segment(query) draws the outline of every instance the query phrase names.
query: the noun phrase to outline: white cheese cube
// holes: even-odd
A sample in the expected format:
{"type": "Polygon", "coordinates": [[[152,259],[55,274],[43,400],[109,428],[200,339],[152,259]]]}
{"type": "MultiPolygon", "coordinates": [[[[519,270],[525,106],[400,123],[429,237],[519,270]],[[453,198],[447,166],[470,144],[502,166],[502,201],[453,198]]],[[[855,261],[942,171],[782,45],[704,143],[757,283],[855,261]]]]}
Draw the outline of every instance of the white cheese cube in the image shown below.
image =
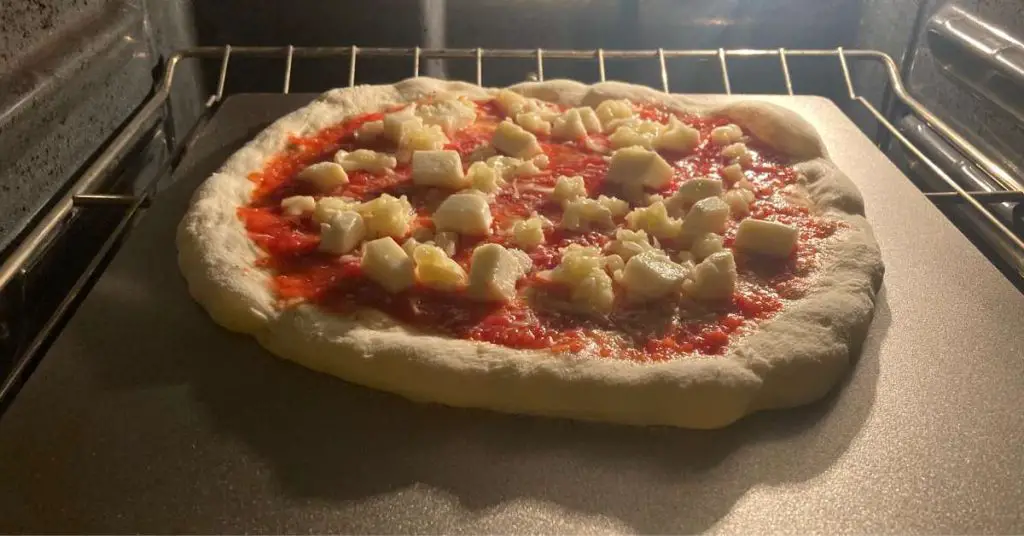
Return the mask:
{"type": "Polygon", "coordinates": [[[603,132],[611,132],[615,129],[611,126],[612,121],[620,120],[628,120],[634,117],[633,105],[627,100],[607,100],[600,103],[596,108],[596,113],[601,122],[603,132]]]}
{"type": "Polygon", "coordinates": [[[637,146],[647,149],[652,149],[654,146],[654,140],[664,131],[664,126],[659,123],[651,121],[635,121],[630,124],[618,126],[613,133],[609,137],[609,141],[612,147],[617,149],[626,147],[637,146]]]}
{"type": "Polygon", "coordinates": [[[529,107],[527,98],[519,94],[512,91],[503,89],[498,91],[494,98],[496,106],[507,116],[512,117],[529,107]]]}
{"type": "Polygon", "coordinates": [[[324,252],[337,255],[345,254],[353,250],[366,237],[366,228],[362,217],[354,211],[347,211],[333,214],[327,222],[321,224],[321,239],[318,249],[324,252]]]}
{"type": "Polygon", "coordinates": [[[611,309],[615,298],[612,280],[606,271],[606,267],[613,269],[621,269],[622,260],[616,256],[603,257],[599,249],[595,247],[585,247],[574,244],[565,249],[560,264],[553,270],[547,273],[547,277],[554,282],[565,285],[570,288],[570,298],[575,308],[582,312],[608,313],[611,309]]]}
{"type": "Polygon", "coordinates": [[[409,288],[414,284],[414,262],[399,245],[390,237],[385,237],[367,242],[363,247],[361,266],[363,273],[370,279],[379,284],[391,293],[397,293],[409,288]]]}
{"type": "Polygon", "coordinates": [[[707,178],[695,178],[682,183],[675,193],[666,200],[666,206],[669,210],[670,214],[681,214],[687,208],[698,201],[705,198],[719,196],[723,190],[722,182],[720,180],[707,178]]]}
{"type": "Polygon", "coordinates": [[[727,125],[714,128],[711,132],[711,140],[715,145],[724,146],[740,141],[743,136],[742,130],[738,125],[732,124],[727,125]]]}
{"type": "Polygon", "coordinates": [[[449,140],[440,127],[435,125],[428,126],[420,125],[411,128],[404,132],[399,142],[399,152],[400,160],[407,161],[415,151],[419,151],[442,150],[449,140]]]}
{"type": "Polygon", "coordinates": [[[445,251],[438,247],[424,244],[416,247],[412,256],[415,262],[415,273],[417,281],[426,287],[446,291],[451,291],[465,288],[468,283],[468,277],[464,269],[455,261],[448,256],[445,251]]]}
{"type": "Polygon", "coordinates": [[[368,171],[374,174],[382,174],[396,167],[397,161],[394,157],[387,154],[365,149],[359,149],[353,152],[339,151],[335,154],[335,161],[344,168],[346,172],[352,172],[362,170],[368,171]]]}
{"type": "Polygon", "coordinates": [[[694,238],[690,248],[690,252],[695,259],[702,260],[712,254],[723,250],[723,236],[713,233],[704,233],[694,238]]]}
{"type": "Polygon", "coordinates": [[[457,233],[449,231],[442,231],[435,234],[433,238],[434,244],[445,252],[449,256],[453,256],[458,249],[459,241],[459,237],[457,233]]]}
{"type": "Polygon", "coordinates": [[[626,201],[613,197],[602,195],[598,195],[597,202],[608,209],[613,217],[617,218],[626,215],[630,209],[629,205],[626,201]]]}
{"type": "Polygon", "coordinates": [[[527,273],[527,268],[520,257],[498,244],[489,243],[477,247],[473,252],[470,263],[469,283],[467,289],[468,295],[474,299],[482,301],[497,301],[506,302],[514,298],[516,294],[516,282],[527,273]]]}
{"type": "Polygon", "coordinates": [[[697,265],[691,275],[691,280],[686,282],[684,288],[687,293],[698,300],[723,300],[730,299],[735,291],[737,279],[736,265],[731,251],[725,250],[712,254],[697,265]]]}
{"type": "Polygon", "coordinates": [[[506,182],[499,172],[484,162],[474,162],[469,168],[466,174],[466,179],[469,183],[470,187],[485,193],[496,193],[506,182]]]}
{"type": "Polygon", "coordinates": [[[729,215],[729,206],[718,197],[709,197],[697,201],[686,215],[683,224],[684,231],[691,236],[706,233],[724,233],[729,215]]]}
{"type": "Polygon", "coordinates": [[[590,272],[576,285],[572,289],[570,297],[575,307],[579,310],[587,312],[606,313],[610,312],[613,308],[615,296],[612,278],[604,270],[595,270],[590,272]]]}
{"type": "Polygon", "coordinates": [[[750,206],[756,198],[752,191],[740,188],[735,188],[722,194],[721,198],[729,205],[731,214],[735,216],[747,216],[750,212],[750,206]]]}
{"type": "Polygon", "coordinates": [[[737,142],[724,147],[721,152],[721,155],[728,158],[737,159],[747,154],[747,148],[745,144],[741,142],[737,142]]]}
{"type": "Polygon", "coordinates": [[[596,247],[583,246],[576,244],[571,244],[563,250],[563,254],[560,263],[550,274],[551,280],[556,282],[574,286],[581,282],[590,272],[604,269],[604,257],[600,249],[596,247]]]}
{"type": "Polygon", "coordinates": [[[526,250],[534,249],[545,242],[544,228],[550,226],[550,222],[545,218],[535,215],[527,219],[518,221],[514,223],[512,228],[513,240],[516,245],[526,250]]]}
{"type": "Polygon", "coordinates": [[[734,247],[739,250],[749,253],[754,253],[776,257],[787,257],[793,252],[798,240],[798,229],[792,226],[776,222],[746,218],[740,222],[737,232],[734,247]]]}
{"type": "Polygon", "coordinates": [[[700,134],[698,130],[685,124],[673,117],[668,128],[660,132],[653,140],[653,145],[654,149],[686,153],[690,153],[700,142],[700,134]]]}
{"type": "Polygon", "coordinates": [[[305,213],[314,211],[316,207],[316,201],[314,197],[310,196],[292,196],[287,198],[282,199],[281,204],[282,211],[285,215],[294,216],[301,215],[305,213]]]}
{"type": "Polygon", "coordinates": [[[357,201],[342,197],[335,197],[327,196],[319,199],[316,203],[313,215],[313,220],[318,223],[327,223],[333,214],[357,209],[361,204],[357,201]]]}
{"type": "Polygon", "coordinates": [[[476,118],[476,107],[472,102],[464,98],[447,98],[420,105],[415,109],[415,115],[422,119],[425,125],[439,126],[446,134],[451,134],[473,123],[476,118]]]}
{"type": "Polygon", "coordinates": [[[347,174],[344,168],[335,162],[320,162],[311,165],[302,170],[297,176],[298,179],[304,181],[312,183],[318,191],[325,192],[331,191],[349,182],[347,174]]]}
{"type": "Polygon", "coordinates": [[[423,127],[422,119],[415,115],[416,104],[412,104],[405,109],[385,115],[382,121],[382,131],[384,136],[396,143],[400,142],[407,132],[418,129],[423,127]]]}
{"type": "Polygon", "coordinates": [[[454,194],[445,199],[434,213],[432,217],[435,227],[439,231],[453,231],[463,235],[482,236],[490,233],[490,226],[493,220],[487,200],[480,192],[470,191],[470,192],[454,194]]]}
{"type": "Polygon", "coordinates": [[[623,270],[620,282],[627,291],[627,296],[630,301],[639,302],[649,301],[673,294],[680,290],[688,272],[686,268],[674,262],[661,251],[649,251],[634,256],[627,261],[623,270]]]}
{"type": "Polygon", "coordinates": [[[362,143],[367,143],[375,141],[380,137],[384,135],[384,124],[383,120],[378,120],[365,123],[355,130],[355,139],[362,143]]]}
{"type": "Polygon", "coordinates": [[[406,197],[396,198],[388,194],[383,194],[377,198],[358,206],[357,210],[365,221],[368,236],[372,238],[389,236],[399,238],[406,235],[414,216],[412,208],[406,197]]]}
{"type": "Polygon", "coordinates": [[[533,165],[537,169],[536,173],[538,173],[542,170],[547,168],[550,163],[549,157],[545,154],[538,154],[531,159],[529,163],[533,165]]]}
{"type": "Polygon", "coordinates": [[[423,244],[414,237],[410,237],[401,244],[402,249],[412,258],[414,253],[415,249],[423,244]]]}
{"type": "Polygon", "coordinates": [[[589,134],[602,132],[602,128],[600,120],[592,108],[584,107],[568,109],[560,116],[554,120],[551,132],[553,138],[564,140],[574,140],[586,137],[589,134]]]}
{"type": "Polygon", "coordinates": [[[738,164],[730,164],[730,165],[723,167],[719,172],[725,182],[730,185],[735,184],[741,181],[745,181],[745,175],[742,167],[738,164]]]}
{"type": "Polygon", "coordinates": [[[656,249],[649,241],[647,233],[644,230],[634,231],[627,229],[620,229],[616,231],[615,239],[608,244],[607,250],[611,253],[626,261],[638,254],[656,249]]]}
{"type": "Polygon", "coordinates": [[[529,158],[541,152],[541,148],[538,143],[536,137],[511,121],[502,121],[495,130],[492,140],[492,145],[499,151],[505,154],[520,158],[529,158]]]}
{"type": "Polygon", "coordinates": [[[414,184],[424,186],[432,186],[453,189],[461,189],[469,184],[463,172],[461,158],[458,152],[449,150],[434,150],[432,151],[416,151],[412,156],[412,180],[414,184]]]}
{"type": "Polygon", "coordinates": [[[679,235],[682,230],[682,221],[669,217],[665,204],[661,201],[656,201],[647,207],[636,208],[626,215],[627,226],[634,230],[642,230],[659,239],[670,239],[679,235]]]}
{"type": "Polygon", "coordinates": [[[595,229],[604,229],[614,227],[611,211],[596,200],[584,198],[579,198],[565,203],[563,207],[563,216],[559,226],[563,229],[577,232],[595,229]]]}
{"type": "Polygon", "coordinates": [[[629,147],[617,150],[613,153],[607,177],[608,182],[625,185],[638,184],[654,189],[662,188],[670,182],[673,176],[673,169],[661,156],[654,152],[646,150],[641,147],[629,147]]]}
{"type": "Polygon", "coordinates": [[[515,115],[515,122],[524,129],[534,134],[538,134],[547,135],[551,133],[552,126],[551,123],[543,119],[539,113],[535,112],[527,112],[523,113],[519,113],[515,115]]]}
{"type": "Polygon", "coordinates": [[[583,177],[579,176],[561,176],[558,177],[553,191],[551,195],[551,199],[561,202],[587,197],[587,192],[583,177]]]}

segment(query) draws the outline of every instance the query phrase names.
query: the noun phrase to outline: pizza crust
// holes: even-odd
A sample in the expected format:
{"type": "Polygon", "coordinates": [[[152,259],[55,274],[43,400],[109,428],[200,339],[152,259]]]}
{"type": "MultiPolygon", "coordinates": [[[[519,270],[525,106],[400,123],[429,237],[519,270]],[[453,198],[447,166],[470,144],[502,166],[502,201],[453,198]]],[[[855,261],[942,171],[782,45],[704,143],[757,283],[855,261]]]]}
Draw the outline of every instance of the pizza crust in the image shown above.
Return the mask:
{"type": "Polygon", "coordinates": [[[179,264],[192,296],[225,328],[251,334],[272,353],[318,371],[420,401],[494,410],[641,425],[669,425],[693,428],[721,428],[756,410],[796,406],[814,401],[828,392],[851,365],[851,352],[866,335],[883,270],[880,253],[863,214],[863,201],[855,186],[829,161],[822,141],[808,123],[791,111],[763,102],[739,102],[709,109],[686,98],[628,84],[610,82],[589,86],[562,80],[521,84],[510,88],[523,94],[570,106],[593,105],[610,98],[651,101],[686,112],[725,114],[780,151],[801,161],[797,168],[817,209],[850,224],[823,254],[824,262],[805,297],[791,303],[753,333],[741,338],[725,356],[688,358],[653,364],[555,355],[549,352],[517,350],[487,343],[445,338],[417,331],[371,309],[348,315],[329,314],[307,304],[283,310],[275,308],[267,273],[253,266],[262,253],[250,240],[236,210],[248,202],[254,185],[247,177],[284,148],[289,136],[313,133],[347,117],[439,93],[464,95],[474,99],[486,98],[495,92],[465,83],[417,78],[386,86],[366,86],[328,91],[309,105],[276,121],[226,162],[222,168],[198,188],[177,232],[179,264]]]}

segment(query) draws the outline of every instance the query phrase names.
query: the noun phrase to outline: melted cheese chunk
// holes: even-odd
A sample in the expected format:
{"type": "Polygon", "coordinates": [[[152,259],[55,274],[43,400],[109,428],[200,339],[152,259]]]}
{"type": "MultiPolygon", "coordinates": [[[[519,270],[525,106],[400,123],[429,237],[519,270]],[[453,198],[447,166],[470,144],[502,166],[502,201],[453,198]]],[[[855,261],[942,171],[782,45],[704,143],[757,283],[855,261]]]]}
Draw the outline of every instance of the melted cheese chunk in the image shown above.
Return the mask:
{"type": "Polygon", "coordinates": [[[332,214],[327,222],[321,224],[321,232],[319,250],[331,254],[340,255],[348,253],[357,247],[366,235],[366,228],[363,218],[357,213],[353,211],[345,211],[332,214]]]}
{"type": "Polygon", "coordinates": [[[490,226],[493,220],[487,200],[480,192],[470,191],[470,192],[454,194],[445,199],[434,213],[432,217],[435,227],[439,231],[452,231],[460,234],[474,236],[482,236],[490,233],[490,226]]]}
{"type": "Polygon", "coordinates": [[[466,177],[471,187],[485,193],[493,193],[498,191],[506,182],[499,172],[494,169],[483,162],[474,162],[469,168],[466,174],[466,177]]]}
{"type": "Polygon", "coordinates": [[[545,242],[544,228],[552,226],[549,220],[543,217],[535,214],[529,218],[515,222],[512,228],[513,242],[518,246],[526,250],[534,249],[545,242]]]}
{"type": "Polygon", "coordinates": [[[608,244],[607,250],[612,253],[627,261],[634,256],[647,251],[651,251],[656,249],[650,242],[647,234],[644,230],[634,231],[627,229],[620,229],[616,231],[615,239],[608,244]]]}
{"type": "Polygon", "coordinates": [[[553,138],[563,140],[574,140],[586,137],[589,134],[594,134],[603,132],[600,120],[592,108],[586,107],[579,107],[567,110],[560,116],[554,120],[551,132],[553,138]]]}
{"type": "Polygon", "coordinates": [[[415,185],[432,186],[453,189],[460,189],[466,187],[469,182],[463,172],[461,159],[458,152],[449,150],[439,150],[435,151],[416,151],[412,156],[412,180],[415,185]]]}
{"type": "Polygon", "coordinates": [[[546,167],[548,158],[544,155],[538,155],[531,159],[527,160],[511,157],[498,155],[490,157],[486,161],[487,165],[499,173],[502,178],[507,180],[515,177],[535,175],[541,172],[541,167],[546,167]]]}
{"type": "Polygon", "coordinates": [[[448,135],[473,123],[477,117],[475,105],[465,97],[444,99],[420,105],[415,109],[416,116],[420,118],[425,125],[438,126],[448,135]]]}
{"type": "Polygon", "coordinates": [[[620,122],[626,120],[630,120],[634,118],[634,113],[632,104],[627,100],[607,100],[600,103],[596,108],[596,113],[601,123],[603,132],[607,133],[615,130],[614,122],[620,122]]]}
{"type": "Polygon", "coordinates": [[[756,198],[752,191],[740,188],[735,188],[722,194],[722,198],[729,206],[731,214],[738,216],[747,216],[750,212],[750,206],[756,198]]]}
{"type": "Polygon", "coordinates": [[[494,133],[492,140],[492,145],[499,151],[505,154],[520,158],[529,158],[541,152],[541,148],[539,145],[535,136],[514,123],[506,120],[499,124],[494,133]]]}
{"type": "Polygon", "coordinates": [[[551,195],[551,199],[561,202],[570,201],[579,198],[584,198],[588,196],[583,177],[579,176],[560,176],[556,181],[554,189],[551,195]]]}
{"type": "Polygon", "coordinates": [[[723,300],[731,298],[736,288],[737,274],[735,261],[731,252],[727,250],[712,254],[697,265],[691,275],[691,280],[686,282],[684,289],[689,295],[699,300],[723,300]]]}
{"type": "Polygon", "coordinates": [[[654,142],[656,138],[660,136],[664,129],[664,125],[653,121],[641,121],[637,120],[618,126],[608,139],[612,147],[616,149],[627,147],[636,146],[642,147],[646,149],[650,149],[654,148],[654,142]]]}
{"type": "Polygon", "coordinates": [[[412,104],[406,108],[396,112],[385,115],[382,121],[382,132],[385,137],[396,143],[400,143],[404,136],[413,130],[417,130],[423,127],[423,120],[415,115],[416,104],[412,104]]]}
{"type": "Polygon", "coordinates": [[[372,238],[389,236],[399,238],[407,234],[410,224],[415,216],[410,204],[405,196],[396,198],[388,194],[383,194],[379,197],[360,205],[356,209],[364,219],[368,236],[372,238]]]}
{"type": "Polygon", "coordinates": [[[448,256],[445,251],[438,247],[424,244],[416,247],[412,256],[415,262],[415,273],[417,281],[426,287],[446,291],[458,290],[466,287],[468,283],[468,277],[464,269],[455,261],[448,256]]]}
{"type": "Polygon", "coordinates": [[[607,177],[608,181],[615,184],[627,185],[640,185],[654,189],[662,188],[670,182],[673,176],[673,169],[661,156],[654,152],[638,147],[629,147],[617,150],[613,153],[607,177]]]}
{"type": "Polygon", "coordinates": [[[730,185],[745,181],[745,175],[742,167],[738,164],[731,164],[722,168],[719,173],[725,182],[730,185]]]}
{"type": "Polygon", "coordinates": [[[519,94],[512,91],[503,89],[498,91],[495,97],[495,102],[497,106],[505,115],[510,117],[524,111],[528,111],[531,107],[529,104],[529,99],[519,94]]]}
{"type": "Polygon", "coordinates": [[[319,191],[328,192],[349,182],[347,174],[344,168],[338,164],[333,162],[319,162],[311,165],[304,169],[297,175],[297,179],[312,183],[319,191]]]}
{"type": "Polygon", "coordinates": [[[482,301],[491,301],[508,302],[516,296],[516,282],[527,273],[532,263],[528,256],[517,250],[508,250],[499,244],[489,243],[477,247],[473,252],[470,263],[469,281],[467,291],[471,298],[482,301]]]}
{"type": "Polygon", "coordinates": [[[735,124],[728,124],[728,125],[717,127],[712,130],[710,135],[712,143],[716,145],[723,146],[729,145],[739,141],[743,138],[743,133],[740,127],[735,124]]]}
{"type": "Polygon", "coordinates": [[[698,201],[706,198],[719,196],[723,190],[722,184],[721,180],[706,178],[695,178],[681,184],[674,194],[666,200],[666,206],[670,213],[674,215],[683,213],[685,209],[689,207],[698,201]]]}
{"type": "Polygon", "coordinates": [[[634,230],[642,230],[659,239],[668,239],[676,237],[681,233],[683,222],[678,219],[669,217],[665,204],[661,201],[656,201],[647,207],[636,208],[626,215],[627,226],[634,230]]]}
{"type": "Polygon", "coordinates": [[[296,216],[301,215],[305,213],[314,211],[316,207],[316,201],[314,197],[310,196],[293,196],[282,199],[281,204],[282,211],[285,215],[296,216]]]}
{"type": "Polygon", "coordinates": [[[414,285],[414,263],[400,246],[390,237],[385,237],[367,242],[363,247],[361,266],[363,273],[370,279],[378,283],[390,293],[398,293],[414,285]]]}
{"type": "Polygon", "coordinates": [[[745,252],[756,253],[776,257],[788,257],[793,251],[796,246],[799,234],[796,227],[776,222],[761,220],[756,220],[747,218],[740,222],[736,235],[735,248],[745,252]]]}
{"type": "Polygon", "coordinates": [[[410,237],[404,241],[401,245],[402,249],[412,258],[414,252],[416,248],[422,244],[420,241],[413,237],[410,237]]]}
{"type": "MultiPolygon", "coordinates": [[[[568,286],[570,290],[570,299],[574,306],[582,312],[608,313],[612,308],[615,296],[612,281],[605,269],[609,266],[609,259],[603,256],[598,248],[572,244],[564,250],[561,262],[557,267],[546,275],[551,281],[568,286]]],[[[617,266],[616,261],[611,261],[612,265],[617,266]]],[[[616,260],[621,264],[621,259],[616,260]]]]}
{"type": "Polygon", "coordinates": [[[732,159],[743,168],[748,168],[752,166],[753,162],[753,154],[750,152],[745,144],[741,142],[737,142],[727,146],[721,152],[722,156],[732,159]]]}
{"type": "Polygon", "coordinates": [[[563,207],[564,213],[559,227],[571,231],[587,231],[593,229],[604,229],[614,227],[611,210],[594,199],[580,198],[565,203],[563,207]]]}
{"type": "Polygon", "coordinates": [[[700,144],[700,134],[698,130],[683,123],[676,118],[672,116],[668,128],[660,131],[653,140],[652,144],[655,149],[685,153],[689,153],[700,144]]]}
{"type": "Polygon", "coordinates": [[[683,222],[683,228],[688,235],[694,236],[705,233],[724,233],[729,215],[729,206],[718,197],[708,197],[696,202],[687,214],[683,222]]]}
{"type": "Polygon", "coordinates": [[[694,238],[691,245],[690,252],[695,259],[701,260],[715,253],[724,249],[722,236],[714,233],[704,233],[694,238]]]}
{"type": "Polygon", "coordinates": [[[322,197],[316,204],[313,215],[313,220],[317,223],[324,223],[328,222],[331,216],[336,213],[352,210],[356,210],[360,203],[351,199],[340,197],[322,197]]]}
{"type": "Polygon", "coordinates": [[[534,134],[538,134],[547,135],[551,133],[552,127],[551,123],[543,119],[539,113],[535,112],[523,112],[515,115],[515,122],[524,129],[534,134]]]}
{"type": "Polygon", "coordinates": [[[382,174],[396,167],[397,161],[394,157],[387,154],[365,149],[359,149],[353,152],[339,151],[335,154],[335,161],[344,168],[346,172],[352,172],[362,170],[375,174],[382,174]]]}
{"type": "Polygon", "coordinates": [[[355,138],[358,142],[367,143],[375,141],[380,137],[384,135],[384,124],[383,120],[378,120],[365,123],[355,131],[355,138]]]}
{"type": "Polygon", "coordinates": [[[408,161],[409,157],[416,151],[424,151],[441,150],[448,143],[448,139],[440,127],[435,125],[428,126],[422,125],[418,127],[410,129],[404,133],[398,144],[399,148],[399,154],[402,161],[408,161]]]}
{"type": "Polygon", "coordinates": [[[442,231],[435,234],[433,238],[433,241],[436,246],[440,248],[449,256],[454,255],[457,250],[459,242],[459,237],[457,233],[449,231],[442,231]]]}
{"type": "Polygon", "coordinates": [[[626,263],[619,281],[627,291],[627,296],[630,301],[637,302],[644,302],[653,300],[677,293],[680,289],[689,271],[687,267],[675,263],[662,251],[647,251],[631,257],[626,263]]]}
{"type": "Polygon", "coordinates": [[[615,219],[626,215],[630,209],[629,205],[626,201],[613,197],[603,195],[599,195],[597,199],[598,203],[608,209],[611,214],[615,219]]]}

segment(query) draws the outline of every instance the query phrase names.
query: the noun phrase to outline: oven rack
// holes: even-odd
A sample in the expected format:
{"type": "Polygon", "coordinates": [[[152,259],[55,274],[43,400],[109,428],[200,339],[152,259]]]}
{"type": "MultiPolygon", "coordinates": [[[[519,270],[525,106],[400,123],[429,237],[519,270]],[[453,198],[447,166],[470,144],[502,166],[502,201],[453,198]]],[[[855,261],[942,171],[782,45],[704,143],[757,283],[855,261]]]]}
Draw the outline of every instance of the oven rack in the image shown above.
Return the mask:
{"type": "MultiPolygon", "coordinates": [[[[26,275],[26,269],[74,211],[100,205],[123,205],[124,215],[55,311],[26,347],[0,389],[0,403],[7,402],[81,296],[99,274],[142,209],[148,205],[155,186],[172,171],[199,128],[223,100],[230,61],[237,57],[282,59],[282,94],[290,93],[293,62],[297,59],[348,57],[348,87],[355,86],[358,59],[372,57],[410,58],[412,76],[419,76],[422,59],[475,59],[475,83],[484,85],[483,59],[533,59],[536,67],[530,78],[543,82],[545,59],[575,60],[593,62],[600,81],[606,81],[605,59],[645,62],[660,75],[661,91],[671,92],[666,59],[687,58],[717,62],[723,93],[732,95],[729,58],[777,58],[786,95],[798,94],[788,63],[788,58],[810,58],[838,62],[849,99],[860,103],[895,140],[949,186],[950,191],[923,193],[936,202],[968,203],[1019,251],[1024,251],[1024,242],[985,205],[1010,201],[1024,201],[1024,192],[1013,176],[910,95],[901,78],[897,64],[888,54],[874,50],[850,49],[720,49],[587,50],[451,48],[363,48],[355,45],[342,47],[250,46],[225,45],[182,49],[166,59],[163,72],[151,95],[107,146],[0,265],[0,293],[26,275]],[[151,126],[160,121],[170,122],[170,98],[178,65],[185,59],[220,61],[216,90],[207,99],[205,108],[182,141],[166,136],[171,163],[138,195],[115,195],[98,192],[98,187],[151,126]],[[892,93],[908,110],[939,133],[1004,189],[996,192],[967,191],[896,128],[893,123],[866,98],[857,94],[851,75],[850,62],[874,63],[883,67],[892,93]]],[[[0,341],[10,332],[9,319],[0,316],[0,341]]]]}

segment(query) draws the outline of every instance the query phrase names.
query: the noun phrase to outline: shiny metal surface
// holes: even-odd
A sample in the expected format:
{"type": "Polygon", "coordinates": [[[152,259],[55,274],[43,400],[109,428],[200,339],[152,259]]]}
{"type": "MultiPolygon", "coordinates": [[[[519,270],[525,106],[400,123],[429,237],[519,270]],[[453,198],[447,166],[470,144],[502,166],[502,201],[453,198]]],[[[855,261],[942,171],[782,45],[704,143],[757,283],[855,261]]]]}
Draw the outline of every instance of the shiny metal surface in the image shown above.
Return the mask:
{"type": "Polygon", "coordinates": [[[298,94],[229,96],[179,167],[176,183],[157,199],[0,422],[0,532],[439,532],[466,533],[635,531],[649,533],[694,532],[1019,532],[1023,530],[1024,418],[1024,299],[828,100],[810,97],[771,97],[807,116],[823,135],[834,159],[861,188],[888,268],[875,319],[854,372],[834,396],[807,408],[756,415],[724,430],[709,432],[606,426],[419,405],[322,376],[271,357],[247,337],[230,334],[215,326],[189,298],[175,265],[174,229],[196,184],[267,123],[312,98],[298,94]]]}

